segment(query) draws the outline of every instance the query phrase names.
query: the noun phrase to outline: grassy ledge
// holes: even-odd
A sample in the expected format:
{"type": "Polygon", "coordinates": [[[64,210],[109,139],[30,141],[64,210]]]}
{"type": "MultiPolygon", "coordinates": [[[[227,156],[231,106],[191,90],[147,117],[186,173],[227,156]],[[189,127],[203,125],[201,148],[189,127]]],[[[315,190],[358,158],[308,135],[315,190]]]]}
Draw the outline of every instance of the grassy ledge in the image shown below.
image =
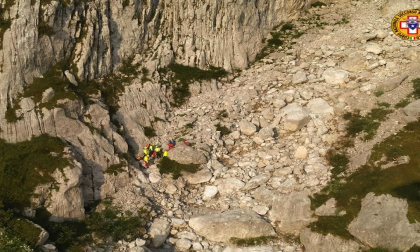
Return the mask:
{"type": "Polygon", "coordinates": [[[159,169],[162,174],[169,174],[169,173],[173,174],[173,178],[176,179],[180,177],[182,175],[181,172],[186,171],[184,172],[194,173],[198,171],[200,166],[196,164],[181,164],[175,161],[170,159],[167,157],[163,157],[158,166],[159,169]]]}
{"type": "Polygon", "coordinates": [[[230,238],[229,242],[239,247],[243,247],[258,246],[267,244],[271,241],[278,239],[277,237],[273,236],[261,236],[259,237],[244,239],[234,237],[230,238]]]}

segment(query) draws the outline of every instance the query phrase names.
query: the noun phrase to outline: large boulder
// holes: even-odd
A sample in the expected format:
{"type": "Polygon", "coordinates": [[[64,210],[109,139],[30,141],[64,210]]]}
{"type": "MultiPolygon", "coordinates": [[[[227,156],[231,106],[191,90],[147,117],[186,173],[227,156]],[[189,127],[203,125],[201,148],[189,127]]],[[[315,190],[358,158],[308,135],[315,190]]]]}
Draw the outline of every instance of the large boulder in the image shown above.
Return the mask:
{"type": "Polygon", "coordinates": [[[420,100],[415,100],[417,101],[412,102],[403,109],[403,111],[407,116],[412,117],[416,117],[414,118],[420,117],[420,100]]]}
{"type": "Polygon", "coordinates": [[[198,151],[193,148],[183,144],[179,144],[173,149],[168,152],[168,158],[177,162],[181,164],[203,164],[207,163],[207,159],[206,159],[205,155],[198,151]]]}
{"type": "Polygon", "coordinates": [[[323,73],[323,77],[324,77],[327,84],[336,85],[340,85],[345,83],[348,79],[348,75],[349,73],[347,71],[333,68],[329,68],[323,73]]]}
{"type": "Polygon", "coordinates": [[[383,91],[385,92],[390,91],[398,87],[404,80],[408,78],[408,75],[404,74],[394,78],[390,79],[383,83],[378,85],[377,90],[379,91],[383,91]]]}
{"type": "Polygon", "coordinates": [[[252,123],[244,119],[239,122],[239,126],[242,133],[248,136],[253,135],[257,130],[256,126],[252,123]]]}
{"type": "Polygon", "coordinates": [[[308,109],[309,109],[311,114],[322,115],[334,115],[334,108],[328,104],[328,102],[321,98],[317,98],[310,100],[307,105],[308,109]]]}
{"type": "Polygon", "coordinates": [[[269,213],[269,218],[272,222],[276,222],[278,228],[281,232],[294,233],[298,234],[303,228],[311,222],[312,217],[312,213],[310,208],[311,202],[309,198],[307,193],[303,192],[299,192],[283,196],[283,195],[275,197],[274,202],[273,200],[272,208],[269,213]]]}
{"type": "Polygon", "coordinates": [[[305,229],[300,235],[300,240],[304,246],[307,252],[325,252],[329,251],[340,252],[355,252],[359,251],[359,244],[352,240],[345,240],[335,236],[329,234],[325,236],[324,235],[313,232],[309,229],[305,229]]]}
{"type": "Polygon", "coordinates": [[[310,120],[310,117],[308,111],[297,104],[296,103],[292,103],[280,110],[280,115],[283,116],[284,122],[284,128],[289,131],[297,131],[299,130],[308,124],[310,120]]]}
{"type": "Polygon", "coordinates": [[[209,240],[219,242],[228,242],[233,237],[242,239],[246,239],[264,236],[275,236],[276,233],[271,225],[260,217],[258,214],[251,210],[237,209],[218,214],[214,214],[195,217],[190,219],[189,224],[192,229],[198,234],[205,237],[209,240]]]}
{"type": "Polygon", "coordinates": [[[199,184],[207,182],[211,179],[213,175],[211,171],[208,169],[204,169],[195,173],[191,173],[185,172],[182,173],[184,179],[190,184],[199,184]]]}
{"type": "Polygon", "coordinates": [[[408,205],[406,200],[393,197],[390,195],[383,195],[375,196],[374,193],[369,193],[362,201],[362,206],[358,215],[350,224],[348,228],[349,232],[360,241],[372,247],[384,247],[396,249],[400,251],[406,251],[414,244],[420,241],[419,224],[410,224],[407,218],[408,205]]]}
{"type": "Polygon", "coordinates": [[[165,218],[160,218],[162,219],[155,219],[152,224],[149,232],[151,237],[153,247],[158,247],[162,245],[164,243],[168,236],[170,232],[170,225],[169,221],[165,218]]]}

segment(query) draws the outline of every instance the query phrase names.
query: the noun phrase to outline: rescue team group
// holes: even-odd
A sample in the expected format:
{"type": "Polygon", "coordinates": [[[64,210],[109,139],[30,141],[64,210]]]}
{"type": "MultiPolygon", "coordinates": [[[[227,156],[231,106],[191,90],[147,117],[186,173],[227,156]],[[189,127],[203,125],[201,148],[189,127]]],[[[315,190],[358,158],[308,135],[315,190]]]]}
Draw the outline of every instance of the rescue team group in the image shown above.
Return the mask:
{"type": "MultiPolygon", "coordinates": [[[[146,145],[143,150],[143,158],[140,154],[136,159],[139,161],[143,160],[145,162],[144,163],[143,167],[147,169],[148,167],[149,161],[151,161],[155,159],[156,158],[166,157],[168,155],[168,151],[161,152],[161,147],[157,144],[146,144],[146,145]]],[[[172,150],[175,146],[175,142],[173,140],[169,140],[167,144],[168,148],[168,150],[172,150]]],[[[184,142],[185,145],[190,145],[186,142],[184,142]]]]}

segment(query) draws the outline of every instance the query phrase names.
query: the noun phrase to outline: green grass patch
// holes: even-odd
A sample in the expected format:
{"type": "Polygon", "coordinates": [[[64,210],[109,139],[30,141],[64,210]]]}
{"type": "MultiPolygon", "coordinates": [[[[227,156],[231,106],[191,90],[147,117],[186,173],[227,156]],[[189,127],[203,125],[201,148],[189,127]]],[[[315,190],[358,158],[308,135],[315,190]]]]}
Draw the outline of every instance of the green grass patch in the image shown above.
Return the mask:
{"type": "Polygon", "coordinates": [[[374,94],[376,97],[379,97],[383,95],[384,93],[384,91],[380,90],[379,91],[375,91],[374,94]]]}
{"type": "Polygon", "coordinates": [[[407,252],[420,252],[420,247],[416,245],[412,245],[414,246],[410,248],[407,252]]]}
{"type": "Polygon", "coordinates": [[[396,249],[390,249],[382,247],[374,247],[376,248],[372,248],[366,251],[367,252],[400,252],[396,249]]]}
{"type": "Polygon", "coordinates": [[[311,5],[312,8],[326,6],[326,4],[320,1],[318,1],[312,4],[311,5]]]}
{"type": "Polygon", "coordinates": [[[228,113],[225,109],[223,110],[218,112],[216,116],[216,119],[219,120],[224,119],[222,118],[226,118],[228,117],[228,113]]]}
{"type": "Polygon", "coordinates": [[[231,133],[231,130],[225,126],[224,126],[219,123],[215,125],[216,129],[216,131],[220,131],[221,133],[221,137],[224,137],[222,136],[227,135],[231,133]]]}
{"type": "Polygon", "coordinates": [[[126,171],[123,168],[128,165],[127,164],[126,161],[122,161],[118,164],[116,164],[109,166],[105,172],[105,173],[114,175],[115,176],[119,174],[120,173],[126,171]]]}
{"type": "Polygon", "coordinates": [[[151,138],[157,136],[157,135],[154,128],[152,127],[146,127],[148,126],[144,127],[144,133],[146,137],[151,138]]]}
{"type": "Polygon", "coordinates": [[[198,171],[200,166],[196,164],[181,164],[175,161],[170,159],[167,157],[163,157],[158,166],[159,169],[162,174],[169,174],[169,173],[173,174],[173,178],[176,179],[178,178],[182,175],[181,172],[185,172],[194,173],[198,171]]]}
{"type": "Polygon", "coordinates": [[[331,150],[327,152],[327,159],[329,162],[329,166],[330,164],[333,168],[332,172],[333,176],[336,176],[346,171],[348,167],[349,161],[349,159],[346,153],[344,152],[335,152],[331,150]]]}
{"type": "Polygon", "coordinates": [[[49,136],[45,134],[35,137],[30,140],[13,144],[0,140],[0,174],[0,188],[8,188],[8,190],[0,190],[0,199],[7,209],[16,208],[22,208],[30,206],[30,199],[36,186],[46,183],[55,182],[51,174],[57,169],[62,169],[70,164],[69,160],[63,156],[63,150],[67,145],[59,138],[49,136]]]}
{"type": "MultiPolygon", "coordinates": [[[[168,67],[174,74],[174,75],[170,83],[172,89],[173,101],[172,106],[178,107],[184,104],[188,99],[191,95],[189,88],[190,84],[195,81],[204,81],[214,79],[219,79],[227,75],[229,73],[222,68],[210,66],[208,70],[204,70],[196,67],[192,67],[179,64],[173,64],[168,67]]],[[[162,73],[166,73],[168,69],[160,69],[159,71],[162,73]]]]}
{"type": "Polygon", "coordinates": [[[386,102],[378,102],[377,105],[379,107],[383,107],[388,108],[392,105],[386,102]]]}
{"type": "Polygon", "coordinates": [[[239,247],[243,247],[258,246],[267,244],[271,241],[277,239],[277,237],[273,236],[261,236],[259,237],[244,239],[234,237],[230,238],[229,242],[239,247]]]}
{"type": "Polygon", "coordinates": [[[356,111],[353,113],[349,112],[344,115],[344,119],[348,121],[347,129],[347,137],[356,137],[360,133],[365,132],[364,140],[370,140],[375,136],[376,132],[380,125],[380,122],[386,120],[388,114],[392,113],[392,110],[380,108],[374,108],[365,116],[360,116],[360,111],[356,111]]]}
{"type": "Polygon", "coordinates": [[[420,78],[418,78],[413,80],[412,81],[414,90],[412,94],[415,99],[420,99],[420,78]]]}
{"type": "Polygon", "coordinates": [[[282,26],[281,31],[284,32],[289,30],[293,30],[295,27],[295,25],[289,22],[286,23],[282,26]]]}
{"type": "Polygon", "coordinates": [[[361,201],[370,191],[378,195],[385,194],[389,194],[395,197],[407,200],[408,204],[408,210],[407,217],[412,224],[416,221],[420,221],[420,196],[418,192],[420,191],[420,155],[418,151],[418,146],[420,146],[420,121],[409,123],[403,130],[374,146],[368,164],[360,168],[346,178],[333,178],[327,186],[319,193],[314,195],[312,199],[312,210],[324,204],[329,198],[335,198],[337,202],[337,212],[345,210],[346,214],[342,216],[329,216],[319,217],[318,221],[311,224],[311,230],[325,234],[331,233],[347,239],[352,237],[346,230],[351,221],[356,217],[360,210],[361,206],[361,201]],[[404,164],[382,170],[376,163],[384,156],[391,159],[402,155],[406,155],[410,157],[410,163],[404,164]]]}
{"type": "Polygon", "coordinates": [[[394,107],[397,109],[406,107],[410,102],[410,100],[408,99],[404,99],[402,100],[395,105],[394,107]]]}

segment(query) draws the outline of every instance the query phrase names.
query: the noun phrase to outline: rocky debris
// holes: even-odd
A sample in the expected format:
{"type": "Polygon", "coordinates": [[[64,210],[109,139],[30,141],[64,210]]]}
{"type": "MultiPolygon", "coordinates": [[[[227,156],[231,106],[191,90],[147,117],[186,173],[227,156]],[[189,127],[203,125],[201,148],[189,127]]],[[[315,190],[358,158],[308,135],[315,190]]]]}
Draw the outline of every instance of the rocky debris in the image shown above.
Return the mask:
{"type": "Polygon", "coordinates": [[[181,251],[187,251],[191,248],[192,244],[193,243],[189,240],[184,238],[180,239],[176,242],[176,248],[177,248],[181,251]]]}
{"type": "Polygon", "coordinates": [[[371,247],[379,247],[394,248],[403,251],[407,250],[420,239],[419,231],[420,227],[418,224],[410,224],[407,218],[408,205],[406,200],[395,198],[390,195],[381,195],[377,196],[373,193],[369,193],[362,201],[362,207],[358,215],[350,224],[348,229],[351,234],[359,240],[371,247]]]}
{"type": "Polygon", "coordinates": [[[341,68],[347,71],[354,72],[361,71],[365,69],[366,69],[367,65],[366,57],[359,53],[354,53],[356,54],[350,54],[344,61],[341,65],[341,68]]]}
{"type": "Polygon", "coordinates": [[[183,172],[182,174],[184,179],[190,184],[199,184],[207,182],[213,177],[212,172],[208,169],[203,169],[195,173],[193,173],[183,172]]]}
{"type": "Polygon", "coordinates": [[[322,115],[334,115],[334,108],[329,105],[324,99],[320,98],[315,98],[317,99],[313,99],[308,102],[307,106],[311,114],[322,115]]]}
{"type": "Polygon", "coordinates": [[[329,69],[325,70],[322,76],[324,77],[327,84],[336,85],[341,85],[348,81],[348,78],[349,74],[347,71],[334,68],[327,68],[329,69]]]}
{"type": "Polygon", "coordinates": [[[265,127],[261,129],[258,133],[258,137],[259,137],[263,140],[272,139],[270,138],[274,137],[274,133],[275,134],[272,127],[265,127]]]}
{"type": "Polygon", "coordinates": [[[170,225],[169,221],[165,218],[161,218],[159,219],[155,219],[151,225],[149,233],[151,237],[152,245],[155,247],[160,247],[166,240],[170,232],[171,225],[170,225]]]}
{"type": "Polygon", "coordinates": [[[194,229],[195,232],[200,235],[211,241],[228,242],[233,237],[242,239],[253,238],[263,236],[275,236],[276,234],[274,230],[270,224],[264,220],[256,213],[250,210],[233,210],[218,214],[207,215],[191,218],[189,222],[189,226],[194,229]]]}
{"type": "Polygon", "coordinates": [[[182,144],[178,144],[177,147],[168,152],[168,158],[177,162],[181,164],[203,164],[207,163],[207,158],[200,152],[189,146],[182,144]]]}
{"type": "Polygon", "coordinates": [[[218,192],[222,195],[228,195],[238,191],[244,187],[245,185],[246,184],[242,181],[238,179],[234,178],[230,178],[223,180],[218,186],[218,192]]]}
{"type": "Polygon", "coordinates": [[[379,84],[376,89],[379,91],[382,91],[387,92],[393,90],[399,86],[404,80],[408,78],[408,75],[406,74],[399,76],[388,80],[382,84],[379,84]]]}
{"type": "Polygon", "coordinates": [[[242,189],[243,190],[247,191],[248,190],[254,189],[261,185],[266,183],[270,178],[270,176],[265,174],[260,174],[262,175],[258,175],[250,179],[242,189]]]}
{"type": "Polygon", "coordinates": [[[371,43],[366,45],[366,52],[371,53],[378,55],[382,53],[383,49],[377,44],[371,43]]]}
{"type": "Polygon", "coordinates": [[[66,70],[64,73],[66,77],[69,81],[69,82],[75,86],[78,86],[78,83],[75,77],[72,73],[69,72],[71,71],[66,70]]]}
{"type": "Polygon", "coordinates": [[[294,75],[292,81],[293,84],[299,84],[304,83],[308,81],[306,73],[302,71],[299,71],[295,74],[294,75]]]}
{"type": "Polygon", "coordinates": [[[336,200],[333,198],[331,198],[323,205],[319,207],[315,210],[315,214],[319,216],[332,216],[336,215],[336,200]]]}
{"type": "Polygon", "coordinates": [[[251,122],[248,121],[244,119],[239,122],[239,126],[242,133],[248,136],[250,136],[254,134],[257,130],[256,126],[251,122]]]}
{"type": "Polygon", "coordinates": [[[48,102],[48,101],[52,99],[52,98],[55,94],[55,93],[54,89],[50,87],[50,88],[47,89],[43,92],[42,97],[42,103],[48,102]]]}
{"type": "Polygon", "coordinates": [[[230,246],[223,250],[223,252],[274,252],[274,250],[272,247],[268,246],[250,247],[245,247],[243,248],[233,247],[230,246]]]}
{"type": "Polygon", "coordinates": [[[404,113],[409,117],[417,118],[420,117],[420,100],[415,100],[417,101],[414,101],[409,104],[404,108],[403,109],[404,113]]]}
{"type": "Polygon", "coordinates": [[[325,236],[321,234],[314,232],[307,228],[301,232],[300,236],[300,240],[305,247],[306,251],[311,252],[323,252],[327,251],[348,252],[358,252],[360,247],[358,243],[352,240],[345,240],[335,236],[329,234],[325,236]]]}
{"type": "Polygon", "coordinates": [[[299,234],[302,229],[311,222],[312,218],[312,213],[310,209],[311,202],[309,198],[307,193],[302,192],[285,195],[277,196],[273,202],[272,208],[269,212],[269,219],[273,222],[277,223],[278,230],[282,232],[293,233],[299,234]]]}

